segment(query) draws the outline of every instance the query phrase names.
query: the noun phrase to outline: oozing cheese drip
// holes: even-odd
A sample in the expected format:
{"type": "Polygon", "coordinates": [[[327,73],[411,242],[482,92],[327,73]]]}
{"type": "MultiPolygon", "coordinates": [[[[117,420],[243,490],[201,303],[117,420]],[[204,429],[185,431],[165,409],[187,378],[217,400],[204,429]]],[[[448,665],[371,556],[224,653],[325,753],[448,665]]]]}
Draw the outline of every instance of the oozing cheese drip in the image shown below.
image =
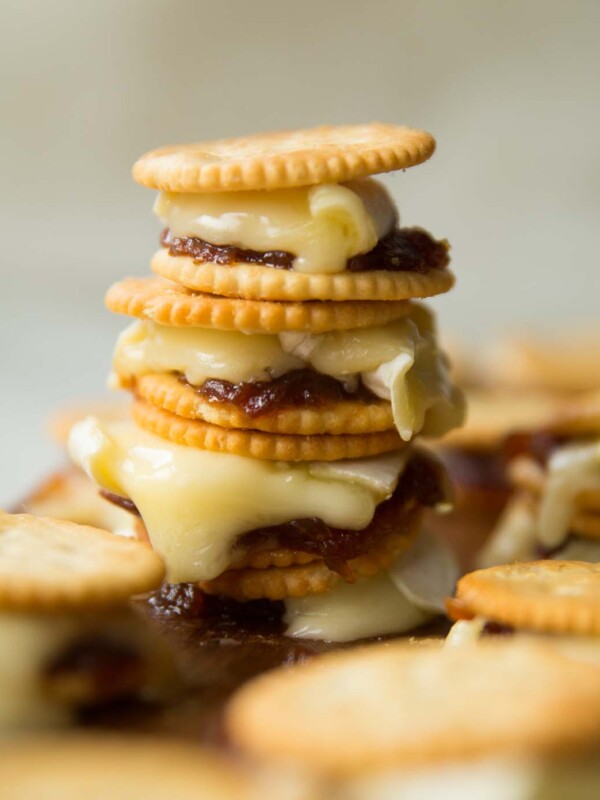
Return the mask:
{"type": "Polygon", "coordinates": [[[410,550],[385,572],[354,584],[340,584],[326,594],[286,599],[285,621],[287,625],[286,635],[297,638],[318,639],[341,642],[394,633],[402,633],[416,628],[444,611],[443,598],[453,593],[458,573],[456,561],[447,547],[424,530],[410,550]]]}
{"type": "Polygon", "coordinates": [[[293,519],[317,517],[334,527],[361,530],[371,521],[377,504],[392,493],[405,459],[401,453],[394,464],[390,456],[359,460],[351,470],[347,465],[295,464],[264,461],[174,444],[146,432],[129,422],[103,423],[93,417],[74,426],[69,439],[71,457],[104,489],[132,499],[141,513],[153,546],[164,558],[167,566],[167,579],[171,582],[191,582],[213,579],[228,567],[231,547],[239,535],[254,529],[284,523],[293,519]]]}
{"type": "Polygon", "coordinates": [[[149,322],[136,322],[121,334],[115,351],[114,370],[124,378],[155,372],[181,372],[192,385],[198,386],[211,377],[236,383],[269,380],[292,370],[309,367],[353,387],[361,380],[377,396],[391,402],[394,421],[402,438],[408,442],[416,432],[428,436],[440,436],[461,423],[464,415],[463,395],[450,380],[446,355],[438,349],[431,315],[424,307],[415,306],[409,317],[380,326],[319,334],[283,333],[276,335],[247,334],[198,328],[172,328],[149,322]]]}
{"type": "Polygon", "coordinates": [[[288,252],[295,256],[293,267],[300,272],[329,274],[343,271],[349,258],[372,249],[396,224],[397,214],[393,202],[384,187],[374,179],[361,179],[344,185],[330,184],[269,191],[248,191],[202,194],[160,193],[153,209],[174,236],[197,237],[215,245],[228,245],[260,252],[276,250],[288,252]]]}
{"type": "Polygon", "coordinates": [[[577,495],[585,489],[600,489],[600,441],[593,444],[581,445],[569,445],[562,447],[553,454],[548,463],[548,475],[540,503],[538,522],[538,539],[545,546],[550,548],[560,545],[569,532],[569,525],[575,513],[577,495]]]}
{"type": "Polygon", "coordinates": [[[419,626],[432,618],[432,613],[416,607],[395,585],[386,572],[354,584],[339,583],[332,591],[322,595],[310,595],[299,598],[288,598],[285,602],[286,612],[283,620],[287,624],[286,635],[291,637],[341,642],[394,633],[402,633],[419,626]]]}

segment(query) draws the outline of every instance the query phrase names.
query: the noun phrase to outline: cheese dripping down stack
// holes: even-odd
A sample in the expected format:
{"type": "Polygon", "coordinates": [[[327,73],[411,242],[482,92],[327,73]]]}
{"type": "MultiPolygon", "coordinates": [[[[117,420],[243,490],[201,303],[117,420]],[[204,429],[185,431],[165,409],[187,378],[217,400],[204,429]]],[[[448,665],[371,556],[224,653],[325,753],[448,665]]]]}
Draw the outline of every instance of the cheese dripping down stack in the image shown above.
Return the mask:
{"type": "Polygon", "coordinates": [[[390,124],[321,128],[170,147],[147,153],[133,166],[134,179],[159,192],[154,208],[163,225],[160,249],[152,259],[153,278],[128,279],[112,287],[107,296],[108,309],[137,318],[117,341],[112,385],[133,391],[132,422],[104,423],[91,417],[75,426],[70,435],[70,454],[112,499],[140,514],[153,547],[164,557],[170,583],[196,583],[204,592],[246,602],[261,599],[280,601],[288,635],[341,640],[408,630],[428,620],[453,585],[447,552],[419,531],[423,508],[448,503],[444,472],[434,458],[413,443],[417,436],[438,437],[463,421],[463,395],[449,382],[447,360],[438,348],[431,312],[413,300],[447,291],[453,284],[446,241],[437,241],[421,228],[400,228],[397,212],[387,190],[370,175],[410,167],[428,159],[436,146],[430,134],[390,124]],[[423,585],[423,575],[445,575],[444,585],[423,585]]]}

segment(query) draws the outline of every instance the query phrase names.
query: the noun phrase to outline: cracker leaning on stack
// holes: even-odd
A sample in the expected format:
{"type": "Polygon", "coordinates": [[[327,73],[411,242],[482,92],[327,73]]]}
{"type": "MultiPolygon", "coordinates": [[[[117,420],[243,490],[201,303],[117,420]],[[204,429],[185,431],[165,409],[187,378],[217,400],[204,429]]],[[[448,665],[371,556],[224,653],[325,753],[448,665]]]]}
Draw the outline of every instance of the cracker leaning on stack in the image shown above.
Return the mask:
{"type": "Polygon", "coordinates": [[[112,384],[133,392],[132,422],[104,423],[92,417],[75,426],[70,437],[71,454],[112,500],[140,513],[151,542],[166,561],[168,581],[198,583],[205,592],[244,602],[259,599],[282,601],[289,635],[344,640],[409,629],[429,619],[455,578],[443,547],[418,535],[423,508],[447,503],[445,476],[437,460],[413,444],[416,436],[438,437],[463,421],[463,398],[448,378],[446,358],[438,349],[431,311],[412,300],[447,292],[454,280],[448,268],[448,245],[418,228],[399,228],[397,211],[383,186],[368,176],[414,166],[431,156],[435,141],[426,133],[388,124],[320,128],[165,148],[144,155],[132,169],[137,182],[160,191],[154,209],[166,227],[151,265],[158,277],[129,278],[110,288],[106,303],[112,311],[137,318],[117,342],[112,384]],[[428,571],[445,574],[444,586],[418,583],[428,571]]]}

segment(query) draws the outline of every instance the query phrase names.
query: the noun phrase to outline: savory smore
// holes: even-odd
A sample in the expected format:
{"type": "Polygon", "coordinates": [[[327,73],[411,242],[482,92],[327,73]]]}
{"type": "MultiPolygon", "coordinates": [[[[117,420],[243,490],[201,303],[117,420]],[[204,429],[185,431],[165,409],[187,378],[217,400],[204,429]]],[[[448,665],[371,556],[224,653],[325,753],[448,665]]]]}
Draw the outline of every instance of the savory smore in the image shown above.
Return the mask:
{"type": "Polygon", "coordinates": [[[107,307],[137,319],[118,339],[111,385],[134,392],[133,422],[101,423],[92,417],[73,428],[70,445],[73,458],[94,478],[108,498],[140,514],[150,540],[166,561],[168,581],[199,584],[203,591],[243,602],[263,598],[286,603],[283,612],[289,635],[342,640],[402,631],[419,625],[441,608],[441,597],[451,589],[455,572],[443,546],[418,532],[424,507],[448,505],[445,473],[435,458],[413,444],[416,436],[439,437],[463,421],[463,397],[449,379],[446,356],[438,349],[432,312],[412,300],[448,291],[452,284],[447,245],[420,229],[399,228],[397,211],[387,191],[369,175],[413,166],[429,157],[435,147],[429,134],[386,124],[317,129],[169,148],[145,155],[133,168],[138,182],[160,190],[155,209],[166,228],[151,266],[161,277],[126,280],[110,288],[107,307]],[[441,581],[423,586],[422,575],[445,575],[441,581]]]}

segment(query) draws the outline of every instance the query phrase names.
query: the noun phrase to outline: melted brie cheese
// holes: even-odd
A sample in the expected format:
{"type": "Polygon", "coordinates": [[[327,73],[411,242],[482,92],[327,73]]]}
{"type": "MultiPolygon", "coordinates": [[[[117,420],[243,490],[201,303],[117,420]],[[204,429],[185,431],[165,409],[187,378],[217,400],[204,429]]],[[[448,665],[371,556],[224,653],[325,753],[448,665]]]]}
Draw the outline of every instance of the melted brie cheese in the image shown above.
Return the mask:
{"type": "Polygon", "coordinates": [[[200,238],[214,245],[229,245],[258,252],[285,251],[295,256],[293,269],[308,273],[336,273],[344,270],[348,259],[357,254],[368,252],[397,223],[397,214],[393,202],[384,187],[373,179],[360,179],[344,185],[330,184],[266,191],[246,191],[204,194],[160,193],[154,207],[156,214],[175,236],[200,238]]]}
{"type": "Polygon", "coordinates": [[[388,574],[384,572],[372,578],[349,584],[341,582],[331,591],[325,594],[286,599],[284,621],[287,626],[285,634],[290,637],[341,642],[394,633],[403,633],[427,622],[433,615],[412,603],[394,584],[388,574]]]}
{"type": "Polygon", "coordinates": [[[568,445],[557,450],[551,457],[548,463],[548,475],[540,502],[538,525],[538,540],[545,546],[550,548],[560,545],[567,535],[571,521],[575,513],[577,495],[587,489],[600,489],[600,441],[592,444],[580,445],[568,445]]]}
{"type": "Polygon", "coordinates": [[[286,612],[284,619],[287,625],[286,635],[298,638],[321,639],[332,641],[348,641],[393,633],[403,633],[425,623],[434,616],[444,611],[443,598],[453,593],[458,573],[456,561],[447,547],[426,531],[422,531],[417,540],[408,551],[384,572],[374,577],[351,584],[340,583],[329,593],[285,600],[286,612]]]}
{"type": "Polygon", "coordinates": [[[138,321],[129,326],[118,339],[113,362],[115,371],[120,375],[127,377],[152,373],[181,372],[190,384],[198,386],[210,378],[225,380],[233,383],[262,381],[277,377],[289,371],[305,366],[301,359],[284,352],[276,335],[261,334],[247,335],[241,332],[199,328],[185,328],[169,327],[146,321],[138,321]]]}
{"type": "Polygon", "coordinates": [[[306,367],[355,387],[359,379],[377,396],[391,402],[395,425],[406,442],[416,433],[438,437],[461,423],[464,415],[463,395],[450,380],[447,359],[437,346],[431,315],[423,307],[415,306],[410,317],[379,326],[320,334],[284,333],[277,335],[253,335],[199,328],[179,328],[163,326],[147,321],[134,323],[119,337],[114,358],[114,371],[124,378],[156,372],[181,372],[192,385],[198,386],[211,377],[236,383],[269,380],[292,370],[306,367]]]}
{"type": "MultiPolygon", "coordinates": [[[[400,459],[395,477],[382,485],[381,470],[375,469],[376,479],[368,482],[363,471],[359,480],[349,470],[323,474],[319,464],[271,462],[177,445],[144,431],[130,422],[103,423],[93,417],[74,425],[69,438],[70,455],[102,488],[133,500],[141,514],[153,546],[165,560],[169,582],[192,582],[212,579],[228,568],[232,546],[239,535],[254,529],[284,523],[293,519],[317,517],[333,527],[360,530],[368,525],[378,504],[393,492],[403,466],[400,459]]],[[[369,459],[376,467],[377,459],[369,459]]]]}

